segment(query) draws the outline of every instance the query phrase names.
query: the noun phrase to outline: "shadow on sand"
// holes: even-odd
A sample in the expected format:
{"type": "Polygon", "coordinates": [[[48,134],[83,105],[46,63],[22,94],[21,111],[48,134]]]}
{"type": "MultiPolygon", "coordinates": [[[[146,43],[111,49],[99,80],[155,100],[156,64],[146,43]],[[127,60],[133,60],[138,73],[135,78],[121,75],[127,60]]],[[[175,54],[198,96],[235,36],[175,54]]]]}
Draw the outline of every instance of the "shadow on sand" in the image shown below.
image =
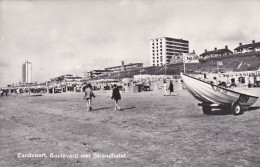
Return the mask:
{"type": "MultiPolygon", "coordinates": [[[[96,111],[108,109],[113,109],[113,107],[103,107],[99,108],[95,108],[89,111],[96,111]]],[[[126,108],[121,108],[120,111],[131,109],[137,108],[135,107],[124,107],[126,108]]]]}
{"type": "Polygon", "coordinates": [[[121,111],[129,109],[133,109],[137,107],[124,107],[126,108],[121,108],[120,112],[121,111]]]}
{"type": "Polygon", "coordinates": [[[176,94],[168,95],[169,94],[163,96],[177,96],[181,94],[176,94]]]}
{"type": "MultiPolygon", "coordinates": [[[[232,115],[231,111],[229,110],[219,109],[215,109],[217,110],[213,110],[209,115],[232,115]]],[[[244,108],[243,111],[246,112],[250,112],[260,108],[260,107],[250,107],[248,108],[244,108]]]]}
{"type": "Polygon", "coordinates": [[[260,108],[260,107],[249,107],[248,110],[245,110],[249,112],[260,108]]]}
{"type": "Polygon", "coordinates": [[[215,109],[213,110],[212,111],[210,114],[207,115],[231,115],[231,111],[222,109],[215,109]]]}
{"type": "Polygon", "coordinates": [[[100,107],[102,108],[97,108],[90,110],[92,111],[96,111],[108,109],[111,109],[113,107],[100,107]]]}

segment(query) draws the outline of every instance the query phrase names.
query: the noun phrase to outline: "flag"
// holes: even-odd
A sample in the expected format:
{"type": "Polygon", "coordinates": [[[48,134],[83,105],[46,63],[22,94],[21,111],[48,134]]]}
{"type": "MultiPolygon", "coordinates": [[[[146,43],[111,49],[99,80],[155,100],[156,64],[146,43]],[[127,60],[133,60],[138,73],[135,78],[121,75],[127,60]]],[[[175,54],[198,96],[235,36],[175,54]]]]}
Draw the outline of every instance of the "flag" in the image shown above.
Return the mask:
{"type": "Polygon", "coordinates": [[[183,53],[183,57],[184,63],[199,63],[199,57],[195,54],[191,54],[183,53]]]}
{"type": "Polygon", "coordinates": [[[219,66],[223,65],[223,62],[221,61],[217,61],[217,65],[219,66]]]}

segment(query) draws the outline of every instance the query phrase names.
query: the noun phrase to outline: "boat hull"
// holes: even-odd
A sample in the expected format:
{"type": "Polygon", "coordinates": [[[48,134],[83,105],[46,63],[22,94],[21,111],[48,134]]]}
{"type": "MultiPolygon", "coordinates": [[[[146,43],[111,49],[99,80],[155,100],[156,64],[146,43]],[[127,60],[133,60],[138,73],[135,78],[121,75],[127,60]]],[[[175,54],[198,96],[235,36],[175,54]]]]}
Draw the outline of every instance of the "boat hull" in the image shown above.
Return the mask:
{"type": "Polygon", "coordinates": [[[181,74],[181,76],[186,87],[189,92],[198,100],[203,103],[212,104],[231,104],[237,102],[242,106],[250,106],[254,104],[257,100],[258,98],[257,96],[253,96],[238,92],[225,88],[206,82],[193,77],[189,76],[185,74],[181,74]]]}

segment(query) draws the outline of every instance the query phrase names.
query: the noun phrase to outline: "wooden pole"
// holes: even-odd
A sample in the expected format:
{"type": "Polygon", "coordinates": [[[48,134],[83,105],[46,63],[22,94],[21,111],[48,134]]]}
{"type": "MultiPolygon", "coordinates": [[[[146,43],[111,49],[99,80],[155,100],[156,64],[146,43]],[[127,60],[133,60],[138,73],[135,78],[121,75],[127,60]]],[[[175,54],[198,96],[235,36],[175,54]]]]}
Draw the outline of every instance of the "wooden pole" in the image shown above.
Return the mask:
{"type": "Polygon", "coordinates": [[[184,75],[186,70],[184,69],[186,68],[185,65],[185,55],[183,53],[183,71],[184,75]]]}

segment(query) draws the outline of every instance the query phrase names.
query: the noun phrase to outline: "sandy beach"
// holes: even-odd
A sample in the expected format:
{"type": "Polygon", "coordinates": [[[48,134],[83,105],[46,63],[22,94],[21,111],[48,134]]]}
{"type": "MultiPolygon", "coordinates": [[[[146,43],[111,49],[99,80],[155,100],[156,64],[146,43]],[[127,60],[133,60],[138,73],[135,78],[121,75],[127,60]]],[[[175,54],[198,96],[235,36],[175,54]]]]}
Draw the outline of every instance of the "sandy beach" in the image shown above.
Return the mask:
{"type": "MultiPolygon", "coordinates": [[[[12,95],[0,98],[1,149],[0,166],[17,166],[21,167],[36,166],[105,166],[150,166],[250,166],[258,166],[260,162],[260,135],[260,129],[259,125],[260,117],[260,108],[252,109],[237,117],[222,111],[216,111],[211,115],[203,115],[201,108],[197,105],[197,101],[185,90],[177,88],[174,96],[163,96],[163,90],[137,93],[122,93],[122,100],[119,104],[123,107],[121,111],[114,111],[110,91],[94,91],[96,97],[93,101],[93,110],[87,113],[83,93],[44,94],[40,96],[12,95]]],[[[260,106],[259,100],[255,106],[260,106]]]]}

